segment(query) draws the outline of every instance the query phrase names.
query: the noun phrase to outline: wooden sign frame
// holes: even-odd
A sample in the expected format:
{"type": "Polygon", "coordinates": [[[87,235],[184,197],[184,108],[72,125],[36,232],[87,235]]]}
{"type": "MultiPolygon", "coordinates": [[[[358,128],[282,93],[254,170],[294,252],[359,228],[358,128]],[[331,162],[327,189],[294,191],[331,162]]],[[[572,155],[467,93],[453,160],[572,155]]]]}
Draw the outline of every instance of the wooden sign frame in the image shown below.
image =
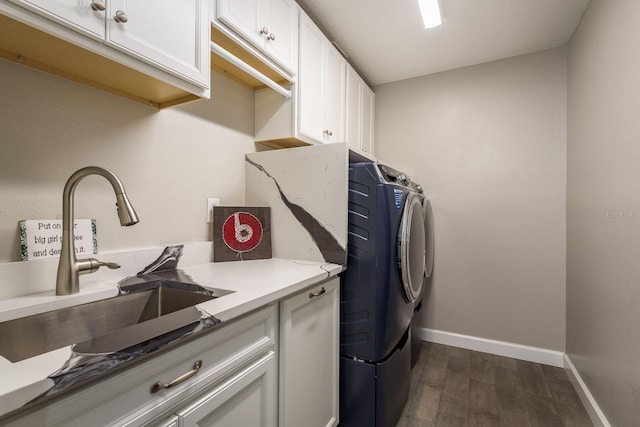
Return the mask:
{"type": "Polygon", "coordinates": [[[270,207],[237,207],[215,206],[213,210],[213,228],[214,262],[235,261],[263,259],[272,258],[270,211],[270,207]]]}

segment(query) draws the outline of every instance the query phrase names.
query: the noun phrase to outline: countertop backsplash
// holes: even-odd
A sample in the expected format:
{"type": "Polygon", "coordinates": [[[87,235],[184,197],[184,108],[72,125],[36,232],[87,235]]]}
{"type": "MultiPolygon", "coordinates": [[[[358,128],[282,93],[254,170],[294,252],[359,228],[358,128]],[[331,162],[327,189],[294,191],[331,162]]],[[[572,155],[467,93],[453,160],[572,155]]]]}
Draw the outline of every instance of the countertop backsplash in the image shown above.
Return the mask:
{"type": "MultiPolygon", "coordinates": [[[[0,263],[0,307],[7,304],[9,300],[29,295],[48,293],[55,298],[56,277],[58,262],[58,258],[42,260],[0,263]]],[[[83,288],[87,285],[111,280],[116,282],[126,277],[134,276],[146,266],[155,260],[164,250],[165,246],[152,247],[110,252],[102,252],[95,256],[104,262],[114,262],[120,264],[121,268],[113,270],[102,268],[92,274],[80,276],[81,294],[83,288]]],[[[212,258],[213,245],[211,241],[188,243],[184,245],[183,254],[177,266],[181,267],[210,262],[212,258]]]]}
{"type": "Polygon", "coordinates": [[[345,143],[329,144],[251,153],[246,155],[245,170],[245,201],[248,206],[271,206],[272,251],[274,257],[289,258],[346,265],[347,225],[347,211],[348,149],[345,143]]]}

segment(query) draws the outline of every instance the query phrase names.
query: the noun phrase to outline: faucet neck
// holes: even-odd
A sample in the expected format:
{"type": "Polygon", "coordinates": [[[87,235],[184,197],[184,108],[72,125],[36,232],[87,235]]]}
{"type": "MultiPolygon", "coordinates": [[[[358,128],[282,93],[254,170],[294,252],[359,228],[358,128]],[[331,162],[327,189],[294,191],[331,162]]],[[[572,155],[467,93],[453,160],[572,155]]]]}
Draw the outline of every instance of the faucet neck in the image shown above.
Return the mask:
{"type": "Polygon", "coordinates": [[[74,196],[75,190],[80,181],[87,176],[92,175],[98,175],[103,177],[108,180],[117,196],[125,193],[124,186],[116,175],[109,171],[103,168],[92,166],[80,169],[70,176],[65,185],[63,193],[63,230],[70,230],[73,228],[74,212],[74,196]]]}

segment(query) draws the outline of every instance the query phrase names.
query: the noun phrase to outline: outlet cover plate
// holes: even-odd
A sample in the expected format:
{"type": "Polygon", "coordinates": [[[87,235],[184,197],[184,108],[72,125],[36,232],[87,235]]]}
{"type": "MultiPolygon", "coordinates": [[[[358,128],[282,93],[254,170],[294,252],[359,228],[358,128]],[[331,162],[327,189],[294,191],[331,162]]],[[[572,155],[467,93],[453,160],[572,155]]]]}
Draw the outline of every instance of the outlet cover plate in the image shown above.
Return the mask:
{"type": "Polygon", "coordinates": [[[207,203],[206,222],[208,223],[212,223],[213,221],[213,207],[215,206],[219,206],[220,204],[220,199],[218,198],[207,198],[207,203]]]}

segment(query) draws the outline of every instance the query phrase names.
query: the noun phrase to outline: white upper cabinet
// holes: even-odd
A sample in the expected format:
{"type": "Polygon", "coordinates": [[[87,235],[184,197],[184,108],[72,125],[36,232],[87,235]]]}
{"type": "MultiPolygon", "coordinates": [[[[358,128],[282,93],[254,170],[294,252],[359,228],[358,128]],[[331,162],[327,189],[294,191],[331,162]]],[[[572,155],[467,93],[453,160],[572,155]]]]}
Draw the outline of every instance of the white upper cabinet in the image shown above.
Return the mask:
{"type": "Polygon", "coordinates": [[[73,0],[12,0],[13,2],[39,14],[58,23],[95,39],[102,41],[105,35],[105,16],[106,0],[83,1],[73,0]]]}
{"type": "Polygon", "coordinates": [[[218,20],[265,53],[273,60],[290,72],[295,75],[297,68],[296,64],[297,58],[297,25],[298,7],[294,0],[218,0],[216,16],[218,20]]]}
{"type": "Polygon", "coordinates": [[[172,0],[107,0],[107,25],[106,44],[185,78],[200,86],[208,86],[210,65],[209,59],[208,26],[208,0],[182,0],[177,2],[172,0]]]}
{"type": "Polygon", "coordinates": [[[345,138],[349,148],[359,148],[359,143],[361,136],[361,101],[362,91],[359,77],[353,68],[349,66],[347,69],[346,90],[346,121],[345,138]]]}
{"type": "Polygon", "coordinates": [[[311,19],[301,10],[299,28],[299,71],[293,99],[289,101],[269,90],[257,90],[255,96],[255,138],[257,142],[278,148],[321,143],[348,142],[350,147],[373,154],[373,122],[374,94],[311,19]]]}
{"type": "Polygon", "coordinates": [[[346,61],[318,28],[305,14],[301,14],[300,25],[300,69],[298,94],[299,98],[299,130],[302,135],[318,142],[344,142],[346,61]]]}
{"type": "Polygon", "coordinates": [[[263,45],[264,40],[259,29],[261,24],[258,15],[260,5],[265,0],[218,0],[217,7],[217,18],[242,35],[247,39],[254,42],[257,45],[263,45]]]}
{"type": "Polygon", "coordinates": [[[300,57],[298,86],[299,102],[299,129],[301,133],[318,142],[323,141],[324,122],[323,113],[324,107],[323,70],[325,61],[323,53],[324,51],[325,37],[310,19],[305,16],[301,15],[300,28],[300,57]]]}
{"type": "Polygon", "coordinates": [[[373,155],[374,97],[374,93],[359,76],[352,67],[348,66],[347,72],[346,97],[346,142],[350,148],[363,151],[369,154],[373,155]]]}
{"type": "Polygon", "coordinates": [[[325,66],[324,89],[324,108],[325,120],[323,134],[326,142],[344,142],[345,114],[345,95],[346,61],[338,51],[329,43],[325,45],[325,66]]]}
{"type": "Polygon", "coordinates": [[[298,11],[296,3],[292,0],[270,0],[265,2],[267,7],[268,21],[268,35],[262,35],[265,39],[265,48],[269,52],[278,60],[295,74],[297,71],[297,53],[298,11]]]}
{"type": "Polygon", "coordinates": [[[362,91],[362,106],[361,139],[361,149],[369,154],[374,155],[374,128],[375,96],[373,91],[363,82],[362,91]]]}
{"type": "Polygon", "coordinates": [[[75,80],[155,107],[162,108],[198,98],[210,96],[210,15],[209,0],[81,0],[0,0],[0,17],[2,21],[0,48],[21,58],[24,64],[75,80]]]}

